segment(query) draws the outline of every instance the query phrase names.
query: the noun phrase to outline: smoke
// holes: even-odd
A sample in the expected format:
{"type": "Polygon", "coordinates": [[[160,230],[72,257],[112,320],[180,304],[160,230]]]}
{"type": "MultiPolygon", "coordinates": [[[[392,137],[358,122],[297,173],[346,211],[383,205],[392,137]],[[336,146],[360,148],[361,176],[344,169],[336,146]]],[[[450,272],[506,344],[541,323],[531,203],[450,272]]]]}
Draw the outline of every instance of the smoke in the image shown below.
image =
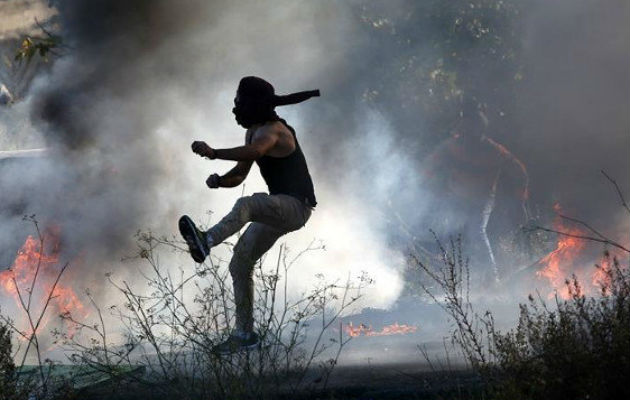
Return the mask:
{"type": "Polygon", "coordinates": [[[34,0],[26,0],[24,1],[9,1],[0,3],[0,15],[2,15],[2,25],[0,25],[0,40],[11,38],[18,38],[24,33],[32,34],[37,32],[35,20],[37,19],[42,20],[47,18],[54,14],[54,9],[47,7],[47,4],[41,1],[34,0]]]}
{"type": "Polygon", "coordinates": [[[619,203],[614,190],[599,172],[601,168],[614,176],[628,194],[630,179],[630,169],[627,152],[630,147],[630,116],[627,111],[630,104],[630,28],[628,24],[630,5],[624,1],[613,1],[604,5],[589,1],[565,2],[538,2],[529,14],[524,44],[524,59],[529,75],[523,98],[519,99],[521,128],[515,135],[517,145],[532,174],[532,193],[539,200],[556,201],[571,208],[571,213],[581,218],[614,230],[620,221],[624,221],[627,228],[627,218],[618,218],[616,211],[619,203]]]}
{"type": "MultiPolygon", "coordinates": [[[[437,228],[441,233],[478,232],[479,227],[465,225],[472,212],[479,218],[497,170],[492,170],[486,191],[484,179],[466,181],[475,188],[451,188],[475,194],[463,205],[433,190],[425,175],[433,153],[441,149],[435,142],[446,133],[432,131],[420,109],[401,111],[395,100],[386,108],[365,100],[367,91],[381,83],[402,98],[414,89],[396,82],[400,59],[408,52],[415,58],[434,56],[437,50],[421,40],[427,28],[407,21],[404,34],[418,44],[410,47],[388,46],[368,34],[372,28],[362,17],[364,3],[385,20],[404,20],[415,8],[414,2],[398,1],[394,10],[369,3],[282,1],[272,3],[215,1],[73,1],[56,2],[61,33],[70,50],[33,87],[26,103],[52,153],[39,167],[18,172],[2,170],[2,189],[25,201],[24,210],[60,225],[67,254],[83,254],[83,274],[92,278],[116,266],[117,259],[133,248],[133,233],[140,228],[167,235],[176,234],[176,220],[184,213],[208,225],[227,213],[243,189],[209,190],[203,182],[210,173],[227,171],[233,163],[203,160],[189,151],[192,140],[204,140],[216,148],[235,147],[244,141],[244,131],[235,124],[230,109],[238,80],[245,75],[258,75],[272,82],[279,93],[320,88],[323,97],[277,111],[295,127],[312,173],[319,204],[307,227],[282,239],[298,250],[314,238],[323,240],[328,250],[305,258],[291,284],[296,293],[305,290],[317,272],[336,279],[366,271],[377,281],[365,301],[374,306],[390,306],[402,291],[405,241],[414,236],[429,238],[428,228],[437,228]]],[[[602,6],[588,0],[529,3],[523,16],[525,88],[523,98],[515,99],[518,130],[498,132],[498,116],[491,116],[490,135],[508,146],[530,170],[532,202],[544,209],[554,201],[570,204],[582,218],[614,224],[605,218],[616,201],[597,171],[605,168],[623,185],[628,183],[629,114],[628,3],[621,0],[602,6]],[[603,210],[599,200],[613,198],[603,210]]],[[[267,190],[254,167],[244,189],[245,194],[267,190]]],[[[16,235],[19,217],[4,217],[2,235],[16,235]]],[[[485,152],[473,150],[471,158],[485,158],[485,152]]],[[[488,230],[496,229],[491,218],[488,230]]],[[[414,93],[421,99],[429,93],[414,93]]]]}
{"type": "MultiPolygon", "coordinates": [[[[30,163],[26,176],[8,170],[2,185],[13,190],[12,198],[21,199],[24,213],[35,213],[43,224],[54,223],[61,227],[65,255],[71,258],[81,253],[81,272],[73,274],[78,286],[95,282],[102,273],[116,266],[116,260],[133,249],[133,233],[138,229],[149,229],[160,234],[175,234],[177,217],[185,212],[209,225],[228,211],[242,190],[210,191],[203,182],[211,172],[224,172],[234,164],[220,161],[211,163],[192,154],[190,144],[194,139],[204,140],[216,147],[233,147],[244,142],[243,130],[237,127],[230,112],[236,84],[242,75],[257,74],[272,81],[280,93],[318,87],[333,97],[335,81],[320,79],[341,65],[342,49],[335,55],[326,50],[346,31],[343,12],[305,3],[284,2],[281,7],[272,9],[257,3],[235,5],[229,2],[136,2],[132,7],[124,1],[64,1],[57,3],[60,33],[71,51],[55,63],[52,73],[36,85],[26,102],[31,105],[31,118],[40,122],[39,130],[51,152],[44,161],[30,163]],[[315,26],[312,20],[330,22],[315,26]],[[208,209],[214,213],[207,219],[208,209]]],[[[309,152],[309,131],[300,127],[298,110],[286,110],[304,143],[321,203],[307,230],[290,239],[297,250],[317,237],[329,245],[326,254],[305,261],[296,280],[295,291],[306,290],[318,272],[332,279],[358,275],[364,270],[383,284],[370,300],[376,305],[390,305],[400,290],[397,268],[403,261],[394,262],[376,229],[372,225],[361,202],[351,194],[342,200],[330,194],[328,156],[309,152]]],[[[254,172],[246,184],[245,193],[267,190],[259,175],[254,172]]],[[[29,229],[17,229],[20,216],[10,215],[11,236],[29,229]]],[[[322,136],[328,129],[320,124],[310,129],[322,136]]]]}

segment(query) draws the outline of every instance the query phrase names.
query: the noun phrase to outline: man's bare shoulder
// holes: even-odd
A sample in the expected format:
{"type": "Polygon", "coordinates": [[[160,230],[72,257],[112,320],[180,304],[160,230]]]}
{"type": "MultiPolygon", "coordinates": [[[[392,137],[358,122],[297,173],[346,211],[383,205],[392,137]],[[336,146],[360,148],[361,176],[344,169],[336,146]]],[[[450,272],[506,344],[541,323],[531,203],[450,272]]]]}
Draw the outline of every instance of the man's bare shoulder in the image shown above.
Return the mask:
{"type": "Polygon", "coordinates": [[[267,155],[274,157],[285,157],[295,150],[296,144],[291,132],[284,124],[279,121],[270,121],[253,130],[252,141],[264,141],[273,140],[275,144],[268,152],[267,155]]]}
{"type": "Polygon", "coordinates": [[[252,130],[252,137],[271,136],[282,136],[288,132],[286,126],[279,121],[270,121],[252,130]]]}

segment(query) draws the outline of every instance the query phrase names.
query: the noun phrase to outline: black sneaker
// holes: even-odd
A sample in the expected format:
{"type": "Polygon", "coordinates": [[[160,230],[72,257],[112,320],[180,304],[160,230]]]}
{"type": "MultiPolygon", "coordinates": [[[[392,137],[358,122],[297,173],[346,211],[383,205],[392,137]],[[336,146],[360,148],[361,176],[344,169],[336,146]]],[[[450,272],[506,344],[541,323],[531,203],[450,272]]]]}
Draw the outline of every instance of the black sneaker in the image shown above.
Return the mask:
{"type": "Polygon", "coordinates": [[[217,345],[212,348],[212,352],[219,355],[225,355],[234,353],[246,350],[252,350],[256,348],[259,343],[259,336],[255,333],[251,332],[246,334],[233,334],[229,336],[227,340],[217,345]]]}
{"type": "Polygon", "coordinates": [[[181,234],[189,246],[189,250],[192,257],[197,263],[203,263],[205,259],[208,255],[210,250],[207,243],[206,233],[198,229],[193,222],[188,216],[184,215],[179,219],[179,229],[181,234]]]}

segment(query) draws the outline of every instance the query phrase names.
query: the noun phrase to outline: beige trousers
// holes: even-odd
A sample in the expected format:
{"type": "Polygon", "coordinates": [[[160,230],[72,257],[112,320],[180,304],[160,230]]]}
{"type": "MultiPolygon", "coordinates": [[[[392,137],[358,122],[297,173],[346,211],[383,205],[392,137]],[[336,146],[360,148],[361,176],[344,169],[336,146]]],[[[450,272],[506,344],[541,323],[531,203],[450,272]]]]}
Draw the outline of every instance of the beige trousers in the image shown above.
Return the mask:
{"type": "Polygon", "coordinates": [[[274,195],[269,195],[265,193],[256,193],[237,200],[232,210],[220,221],[207,231],[215,245],[220,243],[237,232],[248,222],[252,222],[235,245],[229,267],[233,282],[234,298],[236,309],[236,330],[242,332],[253,332],[253,311],[254,291],[253,274],[256,261],[270,249],[280,236],[303,227],[310,217],[312,208],[304,204],[299,200],[291,196],[282,194],[274,195]]]}

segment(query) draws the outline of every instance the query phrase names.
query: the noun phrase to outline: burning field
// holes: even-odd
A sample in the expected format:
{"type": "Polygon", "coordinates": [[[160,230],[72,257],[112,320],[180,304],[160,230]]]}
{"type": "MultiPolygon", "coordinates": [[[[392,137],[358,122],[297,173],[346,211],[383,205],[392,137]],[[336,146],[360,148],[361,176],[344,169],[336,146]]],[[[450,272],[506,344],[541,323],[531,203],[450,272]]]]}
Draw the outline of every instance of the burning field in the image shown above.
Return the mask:
{"type": "Polygon", "coordinates": [[[345,333],[350,337],[365,336],[379,336],[402,335],[416,332],[418,328],[417,326],[409,325],[404,324],[400,325],[396,323],[382,327],[380,330],[374,330],[371,326],[367,326],[362,323],[355,327],[351,322],[344,326],[345,333]]]}
{"type": "Polygon", "coordinates": [[[547,283],[552,290],[548,295],[551,299],[555,294],[567,301],[570,297],[567,282],[574,280],[580,282],[583,293],[587,295],[597,295],[610,284],[608,278],[611,267],[612,259],[625,260],[624,246],[601,235],[595,236],[595,240],[611,241],[614,246],[609,246],[604,255],[598,247],[592,248],[592,229],[589,225],[565,216],[559,204],[555,204],[553,209],[557,214],[553,222],[553,230],[562,233],[557,234],[557,242],[554,249],[535,264],[540,268],[536,272],[536,276],[547,283]],[[575,225],[584,225],[588,228],[584,228],[575,225]]]}
{"type": "Polygon", "coordinates": [[[85,321],[89,315],[72,285],[72,273],[65,273],[69,264],[60,261],[60,251],[61,245],[59,227],[51,226],[39,231],[39,226],[35,224],[39,236],[28,236],[18,252],[10,268],[0,272],[0,287],[3,297],[13,299],[13,304],[4,301],[5,308],[13,311],[12,325],[19,334],[18,338],[25,347],[24,353],[25,358],[31,346],[38,346],[37,353],[46,354],[52,347],[45,348],[45,343],[34,343],[47,337],[50,331],[60,329],[73,336],[73,325],[64,322],[66,317],[71,316],[85,321]]]}

